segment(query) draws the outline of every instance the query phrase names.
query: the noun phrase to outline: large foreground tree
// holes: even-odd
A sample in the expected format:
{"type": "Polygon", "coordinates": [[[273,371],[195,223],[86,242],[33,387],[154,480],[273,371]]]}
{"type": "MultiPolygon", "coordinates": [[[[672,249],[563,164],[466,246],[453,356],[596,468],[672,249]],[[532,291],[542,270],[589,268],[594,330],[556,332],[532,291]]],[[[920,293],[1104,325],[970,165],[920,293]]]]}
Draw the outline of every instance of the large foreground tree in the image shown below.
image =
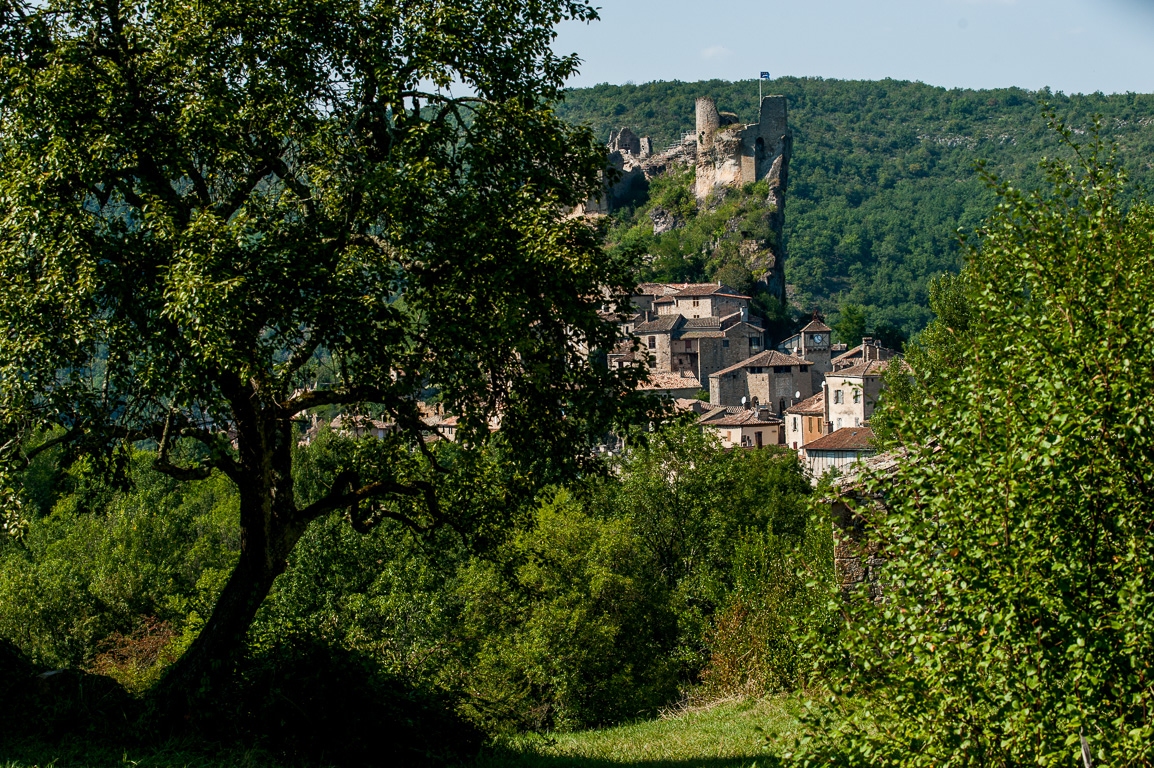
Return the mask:
{"type": "Polygon", "coordinates": [[[421,528],[452,520],[462,485],[447,499],[437,478],[450,472],[422,439],[416,399],[432,391],[459,418],[462,443],[483,444],[495,415],[509,454],[564,464],[633,404],[631,372],[607,372],[589,363],[584,351],[612,346],[615,329],[597,317],[604,290],[619,296],[630,278],[626,265],[607,260],[592,229],[562,214],[597,191],[603,159],[588,132],[563,126],[548,108],[577,62],[549,49],[557,22],[595,18],[585,0],[277,0],[3,1],[0,5],[0,318],[0,414],[7,467],[27,458],[30,437],[111,463],[133,442],[153,441],[163,471],[187,480],[222,471],[240,490],[242,536],[240,559],[204,630],[167,678],[169,692],[196,685],[241,643],[251,619],[308,523],[324,514],[347,514],[360,526],[389,515],[421,528]],[[351,455],[326,493],[306,501],[294,488],[294,422],[312,408],[372,403],[398,426],[388,439],[351,455]]]}

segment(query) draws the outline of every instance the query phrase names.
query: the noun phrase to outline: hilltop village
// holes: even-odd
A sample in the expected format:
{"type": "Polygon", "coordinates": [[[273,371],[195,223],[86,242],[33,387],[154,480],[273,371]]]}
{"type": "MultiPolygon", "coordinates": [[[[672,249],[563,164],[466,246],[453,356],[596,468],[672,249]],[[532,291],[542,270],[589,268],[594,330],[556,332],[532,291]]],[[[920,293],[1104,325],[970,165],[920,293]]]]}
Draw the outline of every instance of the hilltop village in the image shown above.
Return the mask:
{"type": "MultiPolygon", "coordinates": [[[[883,375],[896,352],[867,337],[853,349],[831,343],[831,329],[816,316],[793,336],[773,343],[759,319],[751,316],[751,297],[719,283],[644,283],[637,286],[631,299],[632,314],[606,316],[619,324],[621,342],[608,356],[609,367],[647,366],[650,380],[641,386],[674,399],[677,408],[696,412],[701,429],[715,433],[725,447],[753,449],[778,444],[797,451],[814,478],[872,453],[869,423],[883,385],[883,375]]],[[[700,206],[719,190],[765,180],[769,189],[764,211],[772,236],[768,242],[751,244],[761,288],[785,302],[784,254],[781,246],[792,139],[784,96],[765,96],[761,102],[757,123],[741,124],[734,114],[719,111],[712,97],[697,98],[695,132],[655,155],[652,140],[637,137],[626,128],[613,131],[608,145],[610,164],[620,172],[592,212],[603,213],[629,198],[638,184],[678,163],[695,166],[694,194],[700,206]]],[[[659,215],[653,219],[654,232],[672,225],[659,215]]]]}
{"type": "MultiPolygon", "coordinates": [[[[887,367],[899,355],[869,336],[853,349],[832,342],[831,329],[816,315],[794,335],[776,342],[768,338],[764,322],[751,314],[752,298],[721,282],[711,283],[641,283],[634,288],[627,313],[616,313],[603,303],[602,318],[617,325],[619,342],[605,357],[609,368],[644,367],[648,377],[638,388],[671,400],[676,410],[696,414],[698,427],[716,436],[727,449],[756,449],[781,445],[797,452],[814,482],[831,469],[843,469],[874,452],[869,422],[880,396],[887,367]]],[[[772,237],[747,249],[760,276],[758,288],[785,302],[784,254],[781,245],[792,138],[784,96],[765,96],[761,103],[758,123],[741,124],[733,113],[719,111],[712,97],[696,99],[696,131],[658,152],[649,137],[639,137],[626,127],[612,131],[607,146],[608,165],[604,194],[571,212],[572,216],[596,218],[638,198],[649,180],[679,165],[695,167],[693,194],[703,206],[720,190],[765,180],[768,191],[763,211],[772,237]]],[[[459,416],[443,412],[437,404],[420,404],[428,441],[457,439],[459,416]]],[[[383,436],[396,426],[364,417],[339,416],[328,425],[340,434],[383,436]]],[[[652,216],[655,233],[678,225],[660,213],[652,216]]],[[[305,445],[316,436],[323,425],[316,420],[300,441],[305,445]]],[[[602,450],[612,452],[622,447],[618,437],[609,436],[602,450]]],[[[488,428],[500,429],[500,419],[493,419],[488,428]]]]}
{"type": "Polygon", "coordinates": [[[690,284],[648,283],[639,285],[631,301],[635,314],[616,316],[623,339],[607,357],[609,367],[645,365],[650,378],[642,387],[673,399],[677,409],[698,414],[697,425],[717,436],[724,447],[757,449],[777,444],[797,451],[815,479],[830,469],[844,467],[873,452],[868,424],[882,390],[884,373],[898,355],[870,337],[852,349],[831,342],[831,329],[816,316],[796,334],[768,348],[765,329],[750,314],[750,298],[720,283],[690,284]]]}

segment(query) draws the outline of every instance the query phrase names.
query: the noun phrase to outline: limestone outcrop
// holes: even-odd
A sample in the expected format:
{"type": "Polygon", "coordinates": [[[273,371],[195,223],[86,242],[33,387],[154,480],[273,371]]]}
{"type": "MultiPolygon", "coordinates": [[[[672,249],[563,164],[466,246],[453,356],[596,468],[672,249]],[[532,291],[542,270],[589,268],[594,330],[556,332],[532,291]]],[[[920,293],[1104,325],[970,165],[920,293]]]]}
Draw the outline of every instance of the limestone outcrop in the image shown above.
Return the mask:
{"type": "Polygon", "coordinates": [[[751,257],[747,266],[756,273],[762,274],[761,281],[769,292],[784,303],[785,295],[783,234],[785,199],[789,162],[792,150],[792,133],[788,123],[785,96],[766,96],[761,100],[758,123],[740,124],[727,113],[719,113],[712,97],[700,97],[696,103],[696,136],[697,144],[695,193],[699,201],[703,201],[720,189],[765,180],[769,188],[766,200],[766,215],[772,237],[750,249],[751,257]]]}

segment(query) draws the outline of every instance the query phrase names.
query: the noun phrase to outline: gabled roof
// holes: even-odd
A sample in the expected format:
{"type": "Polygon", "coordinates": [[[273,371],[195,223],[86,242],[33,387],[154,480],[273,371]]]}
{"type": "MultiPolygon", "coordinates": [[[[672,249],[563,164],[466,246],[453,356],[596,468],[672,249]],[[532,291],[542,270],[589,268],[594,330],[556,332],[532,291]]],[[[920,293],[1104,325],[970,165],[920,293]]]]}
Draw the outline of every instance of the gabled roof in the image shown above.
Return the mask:
{"type": "Polygon", "coordinates": [[[720,318],[713,316],[693,318],[686,318],[684,327],[687,329],[718,329],[721,327],[720,318]]]}
{"type": "Polygon", "coordinates": [[[820,321],[815,319],[801,329],[800,333],[813,332],[830,332],[832,329],[820,321]]]}
{"type": "Polygon", "coordinates": [[[827,378],[833,378],[845,376],[854,377],[878,377],[884,374],[888,367],[891,361],[888,360],[884,361],[870,361],[845,368],[827,374],[827,378]]]}
{"type": "Polygon", "coordinates": [[[804,447],[807,454],[816,451],[874,451],[870,443],[875,437],[871,428],[865,426],[845,427],[808,443],[804,447]]]}
{"type": "Polygon", "coordinates": [[[634,295],[664,296],[667,292],[666,288],[666,284],[658,283],[641,283],[635,288],[634,295]]]}
{"type": "Polygon", "coordinates": [[[684,318],[679,315],[663,315],[651,321],[638,324],[634,329],[634,333],[639,335],[649,333],[668,333],[675,329],[684,318]]]}
{"type": "Polygon", "coordinates": [[[819,414],[824,416],[824,392],[818,392],[818,393],[786,409],[786,413],[790,414],[811,415],[819,414]]]}
{"type": "Polygon", "coordinates": [[[710,377],[717,376],[732,372],[744,367],[813,365],[813,363],[797,356],[785,354],[775,350],[766,350],[751,357],[737,364],[713,373],[710,377]]]}
{"type": "Polygon", "coordinates": [[[650,371],[649,376],[649,382],[638,383],[637,390],[649,390],[694,389],[701,389],[701,383],[695,376],[672,372],[658,372],[650,371]]]}
{"type": "Polygon", "coordinates": [[[732,293],[732,289],[730,289],[717,283],[700,283],[696,284],[684,284],[674,296],[682,297],[705,296],[721,292],[732,293]]]}
{"type": "Polygon", "coordinates": [[[771,415],[768,409],[756,409],[742,410],[735,413],[729,413],[717,419],[713,414],[706,414],[699,419],[698,423],[703,426],[715,427],[760,426],[781,425],[782,420],[771,415]]]}

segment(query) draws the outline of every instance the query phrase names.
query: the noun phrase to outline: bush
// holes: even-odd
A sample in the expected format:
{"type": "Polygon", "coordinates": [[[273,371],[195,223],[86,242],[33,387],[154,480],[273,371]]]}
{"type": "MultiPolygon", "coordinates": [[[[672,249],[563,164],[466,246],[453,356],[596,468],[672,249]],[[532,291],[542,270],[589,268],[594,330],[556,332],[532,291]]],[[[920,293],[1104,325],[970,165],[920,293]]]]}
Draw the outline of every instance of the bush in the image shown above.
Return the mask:
{"type": "Polygon", "coordinates": [[[464,573],[460,586],[467,605],[462,630],[474,640],[474,654],[468,674],[473,694],[465,708],[477,720],[493,730],[589,727],[653,712],[677,693],[678,674],[670,653],[676,642],[676,621],[670,609],[668,591],[635,533],[623,520],[600,521],[584,513],[568,491],[558,490],[542,504],[534,526],[511,543],[502,563],[475,560],[464,573]]]}
{"type": "MultiPolygon", "coordinates": [[[[863,698],[870,705],[834,734],[816,730],[801,765],[861,765],[944,766],[1068,766],[1080,762],[1083,737],[1096,764],[1136,766],[1154,763],[1154,629],[1150,608],[1154,551],[1150,393],[1154,388],[1154,349],[1148,339],[1154,324],[1154,210],[1147,204],[1122,206],[1122,176],[1097,143],[1077,148],[1079,164],[1046,163],[1051,190],[1029,196],[999,185],[1002,203],[971,255],[964,279],[945,286],[968,305],[965,313],[943,294],[940,303],[966,322],[959,328],[933,327],[938,348],[910,355],[913,383],[887,404],[887,439],[906,453],[894,476],[865,488],[886,502],[885,509],[857,508],[888,557],[883,603],[855,603],[840,645],[825,649],[837,708],[849,714],[863,698]]],[[[1064,142],[1073,146],[1071,132],[1061,129],[1064,142]]]]}
{"type": "Polygon", "coordinates": [[[374,657],[307,637],[290,635],[250,657],[242,666],[238,686],[219,701],[215,711],[201,713],[196,725],[217,737],[254,739],[274,754],[294,762],[346,766],[416,766],[454,764],[478,751],[483,739],[479,731],[455,714],[453,698],[418,687],[383,671],[374,657]]]}
{"type": "Polygon", "coordinates": [[[710,696],[761,695],[806,686],[806,645],[818,636],[828,640],[836,633],[835,616],[827,607],[827,585],[833,579],[831,526],[827,517],[821,514],[808,529],[804,542],[791,541],[763,530],[744,529],[735,544],[733,559],[733,588],[713,620],[709,635],[710,659],[701,676],[703,692],[710,696]]]}

